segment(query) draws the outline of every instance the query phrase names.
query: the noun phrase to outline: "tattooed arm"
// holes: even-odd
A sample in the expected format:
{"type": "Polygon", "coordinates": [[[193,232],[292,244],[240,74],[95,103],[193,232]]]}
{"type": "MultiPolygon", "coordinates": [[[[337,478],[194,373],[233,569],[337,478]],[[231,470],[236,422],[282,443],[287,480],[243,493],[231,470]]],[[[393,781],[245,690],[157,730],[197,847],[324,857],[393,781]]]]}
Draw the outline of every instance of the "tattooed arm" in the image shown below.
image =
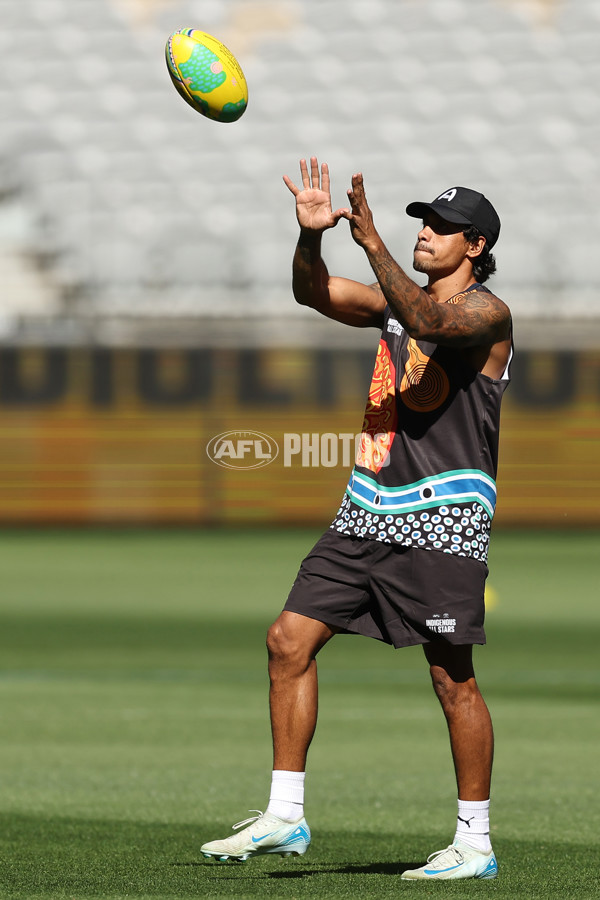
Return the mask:
{"type": "Polygon", "coordinates": [[[407,275],[393,259],[383,244],[378,248],[365,250],[388,304],[411,337],[449,346],[464,347],[490,345],[509,337],[510,317],[509,310],[501,300],[488,292],[472,291],[459,297],[456,302],[446,303],[435,301],[407,275]]]}
{"type": "MultiPolygon", "coordinates": [[[[343,211],[342,215],[349,220],[354,239],[364,249],[388,304],[411,337],[460,348],[491,347],[499,342],[508,341],[510,336],[510,313],[505,304],[493,295],[486,292],[472,291],[459,297],[453,303],[439,302],[414,282],[392,258],[375,228],[372,215],[366,200],[362,176],[354,175],[352,181],[352,190],[348,191],[352,212],[343,211]]],[[[456,284],[451,293],[459,293],[469,284],[456,284]]],[[[454,282],[450,271],[449,285],[454,282]]]]}
{"type": "Polygon", "coordinates": [[[328,166],[324,164],[319,168],[317,160],[312,157],[310,173],[305,159],[300,163],[303,188],[299,188],[285,175],[284,182],[296,198],[296,212],[301,231],[293,261],[293,292],[298,303],[312,307],[324,315],[342,323],[358,327],[382,327],[386,301],[378,285],[369,286],[347,279],[330,276],[321,253],[322,236],[324,231],[335,226],[348,210],[332,211],[328,166]]]}

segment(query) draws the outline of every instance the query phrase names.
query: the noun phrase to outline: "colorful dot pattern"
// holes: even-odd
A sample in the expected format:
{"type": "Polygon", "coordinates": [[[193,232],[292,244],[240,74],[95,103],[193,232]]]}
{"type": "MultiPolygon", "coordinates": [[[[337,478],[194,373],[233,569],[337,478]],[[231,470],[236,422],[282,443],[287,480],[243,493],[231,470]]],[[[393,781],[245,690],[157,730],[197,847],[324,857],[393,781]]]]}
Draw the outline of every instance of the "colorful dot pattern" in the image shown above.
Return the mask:
{"type": "Polygon", "coordinates": [[[477,503],[442,506],[433,509],[400,515],[379,515],[365,510],[354,502],[345,494],[331,528],[341,533],[387,543],[443,552],[449,554],[477,559],[485,563],[487,559],[491,525],[491,519],[484,507],[477,503]]]}
{"type": "Polygon", "coordinates": [[[187,62],[179,64],[179,69],[184,80],[192,92],[197,92],[208,94],[223,84],[227,77],[225,71],[214,71],[210,68],[221,61],[210,49],[201,44],[197,44],[187,62]]]}

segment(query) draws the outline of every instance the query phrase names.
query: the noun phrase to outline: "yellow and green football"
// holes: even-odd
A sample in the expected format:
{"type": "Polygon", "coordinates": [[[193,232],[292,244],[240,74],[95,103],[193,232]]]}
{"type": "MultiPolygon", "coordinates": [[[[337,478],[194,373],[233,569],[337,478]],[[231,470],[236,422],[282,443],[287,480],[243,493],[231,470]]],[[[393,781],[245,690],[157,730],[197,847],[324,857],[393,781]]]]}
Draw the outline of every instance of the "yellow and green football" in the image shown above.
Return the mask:
{"type": "Polygon", "coordinates": [[[204,116],[220,122],[234,122],[247,110],[248,92],[246,80],[240,65],[232,53],[219,40],[204,32],[193,29],[182,29],[170,35],[165,48],[167,66],[172,81],[178,92],[191,107],[204,116]]]}

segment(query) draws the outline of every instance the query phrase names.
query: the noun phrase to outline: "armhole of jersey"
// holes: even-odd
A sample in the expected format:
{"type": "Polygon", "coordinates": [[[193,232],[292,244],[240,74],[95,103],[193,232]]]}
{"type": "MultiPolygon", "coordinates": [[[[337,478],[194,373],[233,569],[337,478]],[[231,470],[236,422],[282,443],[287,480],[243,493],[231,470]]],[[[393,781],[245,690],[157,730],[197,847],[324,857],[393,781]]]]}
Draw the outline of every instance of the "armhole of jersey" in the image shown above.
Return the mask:
{"type": "MultiPolygon", "coordinates": [[[[511,322],[510,333],[511,347],[507,364],[504,371],[498,381],[510,381],[510,368],[514,354],[514,346],[512,324],[511,322]]],[[[469,288],[468,291],[473,290],[479,290],[488,293],[492,293],[492,291],[484,285],[480,283],[476,283],[469,288]]]]}
{"type": "Polygon", "coordinates": [[[514,353],[514,349],[511,342],[511,347],[508,361],[505,369],[499,380],[504,381],[510,381],[510,367],[513,357],[514,353]]]}
{"type": "Polygon", "coordinates": [[[510,336],[511,344],[509,356],[506,367],[499,381],[510,381],[510,367],[513,359],[514,353],[514,344],[513,335],[512,324],[511,322],[510,332],[510,336]]]}

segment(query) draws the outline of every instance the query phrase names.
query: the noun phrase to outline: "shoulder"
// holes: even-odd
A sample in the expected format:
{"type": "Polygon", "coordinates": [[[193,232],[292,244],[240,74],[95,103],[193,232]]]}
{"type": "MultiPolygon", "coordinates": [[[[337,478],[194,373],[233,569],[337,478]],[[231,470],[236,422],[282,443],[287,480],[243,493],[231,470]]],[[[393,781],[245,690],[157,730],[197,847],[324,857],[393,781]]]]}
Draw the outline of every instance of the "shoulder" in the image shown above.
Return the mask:
{"type": "Polygon", "coordinates": [[[488,317],[498,324],[505,323],[509,325],[511,321],[511,313],[507,304],[488,289],[478,284],[472,289],[459,294],[449,300],[448,304],[460,306],[466,311],[488,317]]]}
{"type": "Polygon", "coordinates": [[[466,290],[450,298],[442,306],[444,321],[444,332],[438,343],[461,347],[490,347],[497,343],[510,340],[512,331],[510,310],[503,301],[482,285],[476,283],[466,290]]]}

